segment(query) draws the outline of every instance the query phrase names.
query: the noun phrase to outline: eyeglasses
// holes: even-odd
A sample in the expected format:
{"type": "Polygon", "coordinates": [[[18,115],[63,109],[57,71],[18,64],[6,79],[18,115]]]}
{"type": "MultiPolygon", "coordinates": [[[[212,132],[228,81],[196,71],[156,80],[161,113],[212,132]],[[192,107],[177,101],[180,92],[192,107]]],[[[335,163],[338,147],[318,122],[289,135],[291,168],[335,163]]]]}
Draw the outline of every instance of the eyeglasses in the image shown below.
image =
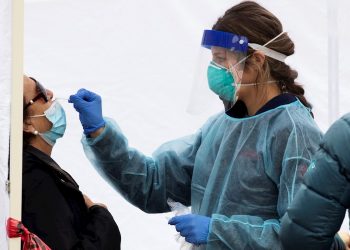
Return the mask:
{"type": "Polygon", "coordinates": [[[37,95],[32,99],[24,106],[24,110],[25,110],[36,101],[41,98],[43,98],[47,103],[49,100],[49,99],[47,95],[46,89],[35,79],[31,77],[28,78],[32,79],[35,83],[37,92],[39,92],[39,94],[37,95]]]}

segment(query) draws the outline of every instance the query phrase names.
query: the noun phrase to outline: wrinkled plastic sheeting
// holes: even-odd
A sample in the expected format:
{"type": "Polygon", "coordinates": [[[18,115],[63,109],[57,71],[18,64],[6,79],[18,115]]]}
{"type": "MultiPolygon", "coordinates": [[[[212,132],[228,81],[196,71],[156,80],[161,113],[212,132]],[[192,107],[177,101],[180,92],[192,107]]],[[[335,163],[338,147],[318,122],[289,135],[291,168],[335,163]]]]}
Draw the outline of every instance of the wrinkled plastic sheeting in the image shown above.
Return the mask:
{"type": "MultiPolygon", "coordinates": [[[[179,202],[177,202],[169,198],[168,197],[167,202],[171,210],[174,214],[174,216],[177,216],[189,214],[191,213],[191,209],[190,208],[185,206],[179,202]]],[[[180,235],[180,233],[178,233],[175,235],[175,239],[179,244],[180,242],[180,250],[196,250],[197,248],[196,246],[188,242],[186,242],[185,238],[180,235]]],[[[171,218],[167,219],[170,220],[170,219],[171,218]]]]}
{"type": "Polygon", "coordinates": [[[9,144],[10,111],[11,70],[11,0],[0,0],[0,73],[0,129],[0,136],[1,140],[0,147],[0,249],[7,249],[8,247],[5,226],[9,211],[9,198],[6,189],[6,183],[8,175],[8,166],[9,144]]]}

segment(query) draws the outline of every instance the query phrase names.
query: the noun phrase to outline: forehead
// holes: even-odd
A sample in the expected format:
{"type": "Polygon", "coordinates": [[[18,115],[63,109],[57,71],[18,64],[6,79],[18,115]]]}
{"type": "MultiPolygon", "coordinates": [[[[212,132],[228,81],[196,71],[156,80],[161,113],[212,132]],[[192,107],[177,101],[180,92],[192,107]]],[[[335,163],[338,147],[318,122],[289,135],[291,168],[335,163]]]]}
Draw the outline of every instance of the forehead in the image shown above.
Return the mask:
{"type": "Polygon", "coordinates": [[[211,49],[212,55],[215,57],[224,57],[232,59],[239,58],[241,53],[231,51],[225,48],[219,47],[215,47],[214,45],[211,49]]]}
{"type": "Polygon", "coordinates": [[[211,49],[213,55],[224,55],[229,51],[226,49],[221,47],[217,47],[213,46],[211,49]]]}

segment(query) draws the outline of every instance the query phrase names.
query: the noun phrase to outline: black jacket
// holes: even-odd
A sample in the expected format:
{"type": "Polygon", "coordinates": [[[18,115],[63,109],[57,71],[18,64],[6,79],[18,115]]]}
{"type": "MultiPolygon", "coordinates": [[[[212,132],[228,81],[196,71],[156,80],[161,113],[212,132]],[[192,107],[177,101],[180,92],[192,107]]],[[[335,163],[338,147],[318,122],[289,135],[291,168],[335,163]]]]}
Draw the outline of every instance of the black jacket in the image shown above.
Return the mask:
{"type": "Polygon", "coordinates": [[[304,177],[304,181],[287,211],[282,220],[280,236],[285,250],[314,250],[345,249],[345,245],[342,241],[336,234],[340,229],[347,209],[350,209],[350,152],[349,148],[350,142],[350,112],[332,125],[325,135],[315,156],[313,161],[304,177]]]}
{"type": "Polygon", "coordinates": [[[53,249],[61,250],[82,249],[115,250],[120,248],[120,243],[121,239],[119,229],[112,216],[107,209],[96,205],[87,210],[83,196],[79,190],[79,186],[69,174],[60,168],[56,162],[51,158],[39,150],[31,146],[27,146],[23,152],[22,220],[23,224],[33,233],[39,236],[47,245],[53,249]]]}

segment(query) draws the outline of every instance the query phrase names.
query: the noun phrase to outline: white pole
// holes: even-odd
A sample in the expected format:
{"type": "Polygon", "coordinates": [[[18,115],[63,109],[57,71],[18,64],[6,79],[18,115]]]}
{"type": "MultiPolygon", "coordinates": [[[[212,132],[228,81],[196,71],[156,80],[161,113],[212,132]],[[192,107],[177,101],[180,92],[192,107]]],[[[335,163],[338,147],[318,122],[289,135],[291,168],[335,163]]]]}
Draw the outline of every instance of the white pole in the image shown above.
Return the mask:
{"type": "MultiPolygon", "coordinates": [[[[22,137],[23,115],[23,55],[24,11],[24,5],[23,0],[12,0],[12,73],[11,108],[10,150],[10,216],[21,221],[22,182],[22,137]]],[[[19,250],[21,245],[20,238],[18,238],[9,240],[9,250],[19,250]]]]}
{"type": "Polygon", "coordinates": [[[1,140],[0,145],[0,226],[0,249],[8,249],[8,243],[5,224],[9,215],[9,198],[6,186],[8,175],[8,163],[10,123],[10,93],[11,71],[11,60],[10,56],[11,50],[11,31],[12,27],[11,20],[11,4],[10,0],[0,0],[0,70],[1,74],[0,79],[0,96],[1,94],[0,103],[0,136],[1,140]]]}
{"type": "Polygon", "coordinates": [[[337,20],[338,16],[337,14],[338,6],[338,0],[328,0],[328,90],[329,110],[328,108],[329,116],[329,124],[331,124],[338,118],[339,114],[339,74],[338,51],[339,53],[338,44],[338,24],[337,20]]]}

